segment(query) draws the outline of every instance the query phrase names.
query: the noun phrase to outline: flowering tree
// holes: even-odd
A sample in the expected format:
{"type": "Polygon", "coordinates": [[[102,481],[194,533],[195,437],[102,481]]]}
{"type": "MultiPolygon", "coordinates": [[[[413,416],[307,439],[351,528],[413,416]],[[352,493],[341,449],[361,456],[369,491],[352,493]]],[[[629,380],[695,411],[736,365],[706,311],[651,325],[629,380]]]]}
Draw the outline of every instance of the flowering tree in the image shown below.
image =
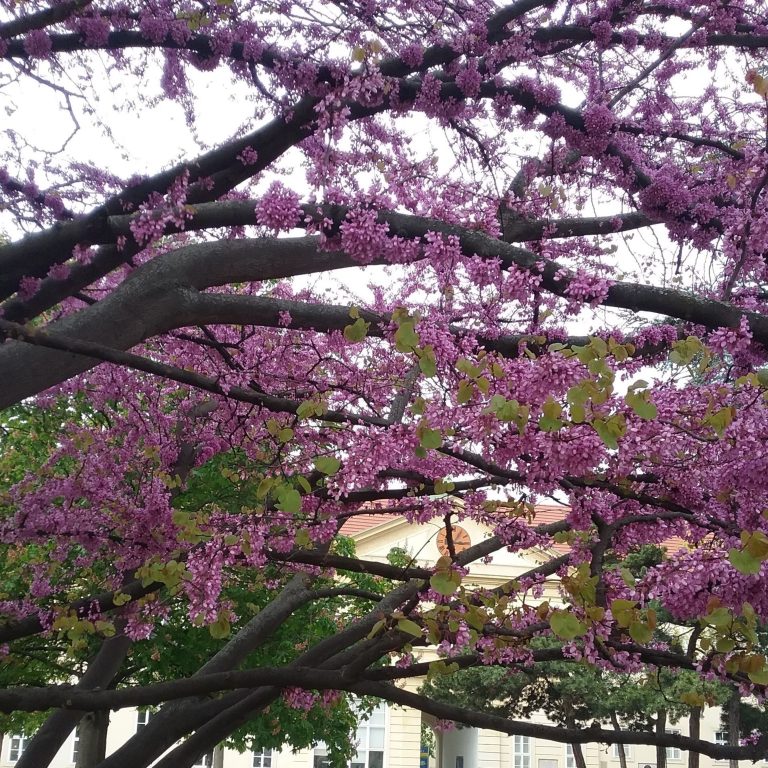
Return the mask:
{"type": "Polygon", "coordinates": [[[3,555],[25,588],[3,595],[5,653],[32,635],[105,640],[77,687],[8,688],[0,694],[4,712],[59,708],[45,734],[50,746],[61,742],[81,711],[168,702],[144,730],[100,766],[145,766],[186,736],[157,766],[185,766],[281,697],[296,709],[332,704],[336,690],[375,696],[468,724],[573,743],[598,740],[676,746],[725,759],[763,756],[768,736],[730,747],[672,734],[537,726],[438,702],[394,684],[427,671],[409,652],[429,643],[458,665],[514,666],[579,659],[629,674],[651,666],[693,670],[762,696],[768,673],[756,632],[768,616],[768,594],[760,588],[768,555],[765,348],[768,338],[765,210],[768,12],[764,3],[518,0],[502,6],[487,2],[158,2],[2,0],[0,54],[6,112],[0,185],[7,244],[0,246],[0,404],[68,414],[54,441],[3,494],[3,555]],[[332,542],[344,521],[372,507],[417,521],[444,520],[448,554],[429,570],[412,563],[384,564],[337,553],[332,542]],[[191,676],[105,691],[131,641],[152,636],[181,603],[191,621],[227,642],[191,676]],[[82,131],[100,129],[108,144],[121,115],[107,107],[111,98],[130,111],[171,104],[187,121],[175,129],[196,151],[159,160],[149,174],[121,173],[120,164],[148,162],[116,145],[111,159],[95,159],[82,131]],[[344,595],[362,601],[328,638],[297,641],[293,657],[276,666],[245,664],[304,605],[344,595]],[[464,586],[466,569],[501,548],[552,550],[553,539],[570,547],[494,591],[464,586]],[[637,577],[613,563],[642,546],[676,538],[685,543],[637,577]],[[20,96],[31,94],[56,111],[37,117],[47,143],[13,123],[20,96]],[[235,102],[208,144],[198,129],[214,92],[231,90],[235,102]],[[463,516],[490,525],[494,537],[457,552],[450,522],[463,516]],[[538,525],[529,503],[549,495],[569,504],[562,522],[538,525]],[[274,598],[257,612],[227,597],[243,578],[274,598]],[[672,646],[654,641],[657,602],[687,640],[672,646]],[[348,572],[395,581],[385,595],[350,584],[348,572]],[[542,582],[556,576],[563,603],[541,602],[542,582]],[[542,649],[529,641],[542,635],[562,642],[542,649]]]}

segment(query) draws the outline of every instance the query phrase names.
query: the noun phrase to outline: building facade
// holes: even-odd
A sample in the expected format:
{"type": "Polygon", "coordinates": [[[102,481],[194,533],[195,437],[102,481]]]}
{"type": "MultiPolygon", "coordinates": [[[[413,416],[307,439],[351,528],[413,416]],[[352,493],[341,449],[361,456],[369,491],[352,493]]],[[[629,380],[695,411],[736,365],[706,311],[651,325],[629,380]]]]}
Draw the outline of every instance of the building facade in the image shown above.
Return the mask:
{"type": "MultiPolygon", "coordinates": [[[[356,735],[357,753],[348,768],[577,768],[569,745],[521,736],[512,737],[490,730],[460,727],[445,731],[433,731],[433,754],[427,754],[422,738],[423,728],[432,729],[433,721],[418,711],[382,703],[367,721],[361,722],[356,735]]],[[[386,561],[387,554],[395,547],[405,550],[421,565],[430,566],[440,555],[442,522],[415,526],[394,515],[364,515],[350,521],[343,531],[356,539],[358,554],[366,559],[386,561]]],[[[198,761],[197,768],[327,768],[326,751],[321,743],[314,748],[301,751],[260,749],[246,753],[220,748],[198,761]]],[[[541,552],[510,553],[502,549],[490,563],[475,566],[465,580],[469,584],[493,587],[528,570],[553,553],[541,552]]],[[[112,714],[108,736],[108,752],[112,752],[146,724],[151,714],[126,708],[112,714]]],[[[615,745],[589,744],[582,747],[588,768],[620,768],[619,752],[615,745]]],[[[0,752],[0,768],[13,768],[29,739],[19,735],[5,734],[0,752]]],[[[655,748],[632,745],[625,748],[627,768],[656,768],[655,748]]],[[[701,725],[702,738],[727,743],[728,735],[721,730],[719,709],[707,709],[704,713],[701,725]]],[[[74,768],[77,752],[77,735],[73,734],[59,752],[51,768],[74,768]]],[[[472,545],[490,535],[490,531],[474,521],[461,521],[462,534],[472,545]]],[[[535,523],[545,523],[562,518],[563,508],[538,507],[535,523]]],[[[678,749],[667,749],[668,768],[686,768],[688,754],[678,749]]],[[[699,768],[728,768],[728,761],[717,762],[701,755],[699,768]]],[[[669,730],[688,734],[687,720],[671,725],[669,730]]],[[[420,681],[409,681],[408,688],[418,689],[420,681]]],[[[767,760],[756,768],[768,768],[767,760]]]]}

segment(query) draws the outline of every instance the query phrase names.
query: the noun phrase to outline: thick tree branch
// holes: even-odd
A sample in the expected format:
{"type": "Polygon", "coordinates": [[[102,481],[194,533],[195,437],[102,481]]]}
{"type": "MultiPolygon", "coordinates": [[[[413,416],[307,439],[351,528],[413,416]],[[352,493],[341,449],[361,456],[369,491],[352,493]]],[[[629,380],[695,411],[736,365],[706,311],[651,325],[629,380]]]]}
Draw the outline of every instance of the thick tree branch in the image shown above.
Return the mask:
{"type": "Polygon", "coordinates": [[[735,748],[690,738],[679,734],[625,731],[619,732],[594,727],[573,729],[534,723],[529,721],[517,721],[495,715],[478,712],[435,701],[424,696],[394,687],[386,683],[368,682],[358,684],[354,690],[428,713],[442,720],[451,720],[473,727],[490,729],[513,735],[520,735],[563,743],[585,744],[594,742],[632,744],[646,744],[680,748],[685,750],[696,751],[716,759],[738,758],[755,760],[763,757],[768,741],[768,737],[762,737],[759,743],[735,748]]]}
{"type": "MultiPolygon", "coordinates": [[[[52,713],[35,733],[16,764],[17,768],[37,768],[49,764],[82,717],[82,712],[64,709],[52,713]]],[[[101,646],[77,684],[72,690],[106,689],[113,680],[121,667],[131,646],[131,640],[123,633],[102,641],[101,646]]],[[[90,712],[100,708],[95,706],[90,712]]]]}

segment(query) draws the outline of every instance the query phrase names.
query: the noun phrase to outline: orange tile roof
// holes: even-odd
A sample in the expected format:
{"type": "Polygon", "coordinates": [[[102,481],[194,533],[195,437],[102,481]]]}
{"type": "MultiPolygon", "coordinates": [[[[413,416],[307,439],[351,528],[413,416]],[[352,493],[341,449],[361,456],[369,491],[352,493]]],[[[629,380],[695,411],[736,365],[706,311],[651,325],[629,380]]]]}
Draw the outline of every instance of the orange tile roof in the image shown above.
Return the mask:
{"type": "MultiPolygon", "coordinates": [[[[388,512],[381,512],[379,513],[365,513],[353,516],[346,520],[341,529],[343,535],[353,537],[385,523],[404,518],[399,514],[388,512]]],[[[532,524],[537,525],[552,523],[564,519],[570,510],[567,506],[552,504],[543,504],[535,506],[535,515],[532,524]]],[[[690,549],[690,545],[683,538],[672,536],[664,541],[662,545],[669,553],[674,553],[681,549],[690,549]]],[[[551,548],[560,553],[566,552],[571,548],[566,544],[553,543],[551,548]]],[[[368,508],[377,506],[375,502],[368,508]]]]}
{"type": "Polygon", "coordinates": [[[384,523],[402,518],[402,516],[392,513],[368,513],[353,516],[346,520],[342,526],[340,531],[343,535],[352,537],[384,523]]]}

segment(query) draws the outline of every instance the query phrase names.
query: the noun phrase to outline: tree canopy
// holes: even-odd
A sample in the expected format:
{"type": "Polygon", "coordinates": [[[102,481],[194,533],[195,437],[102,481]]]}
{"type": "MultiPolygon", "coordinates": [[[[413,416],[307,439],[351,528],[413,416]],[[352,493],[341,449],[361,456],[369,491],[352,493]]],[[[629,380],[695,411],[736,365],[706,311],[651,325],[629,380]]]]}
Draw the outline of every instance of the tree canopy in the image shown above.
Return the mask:
{"type": "Polygon", "coordinates": [[[15,458],[0,459],[3,577],[0,634],[7,671],[34,645],[79,656],[78,686],[3,676],[0,712],[56,711],[43,727],[50,746],[61,742],[82,713],[127,706],[163,705],[145,728],[99,766],[146,766],[182,739],[156,766],[184,766],[281,702],[297,712],[334,704],[337,690],[413,706],[437,718],[575,744],[598,740],[673,746],[723,759],[763,757],[768,735],[730,746],[659,732],[533,724],[438,700],[397,685],[431,669],[411,653],[435,645],[446,660],[436,667],[530,668],[540,662],[582,663],[625,674],[682,669],[762,698],[768,669],[758,636],[768,617],[768,435],[767,370],[768,7],[765,3],[675,0],[386,2],[221,0],[0,0],[0,94],[5,116],[0,147],[0,398],[4,444],[15,458]],[[428,568],[412,557],[385,564],[338,548],[340,526],[355,515],[395,513],[416,524],[436,519],[444,524],[447,554],[428,568]],[[503,549],[541,552],[540,565],[495,589],[471,588],[474,565],[503,549]],[[164,621],[206,630],[216,644],[178,666],[162,642],[164,621]],[[117,668],[143,642],[155,642],[155,673],[138,680],[117,668]],[[464,518],[486,524],[493,535],[463,550],[454,544],[451,523],[464,518]],[[666,555],[636,574],[621,561],[647,544],[666,545],[666,555]],[[533,503],[552,498],[567,505],[561,522],[538,523],[533,503]],[[307,611],[332,622],[322,634],[303,630],[307,611]],[[672,641],[656,640],[660,609],[672,641]],[[545,580],[560,590],[558,600],[543,600],[545,580]]]}

